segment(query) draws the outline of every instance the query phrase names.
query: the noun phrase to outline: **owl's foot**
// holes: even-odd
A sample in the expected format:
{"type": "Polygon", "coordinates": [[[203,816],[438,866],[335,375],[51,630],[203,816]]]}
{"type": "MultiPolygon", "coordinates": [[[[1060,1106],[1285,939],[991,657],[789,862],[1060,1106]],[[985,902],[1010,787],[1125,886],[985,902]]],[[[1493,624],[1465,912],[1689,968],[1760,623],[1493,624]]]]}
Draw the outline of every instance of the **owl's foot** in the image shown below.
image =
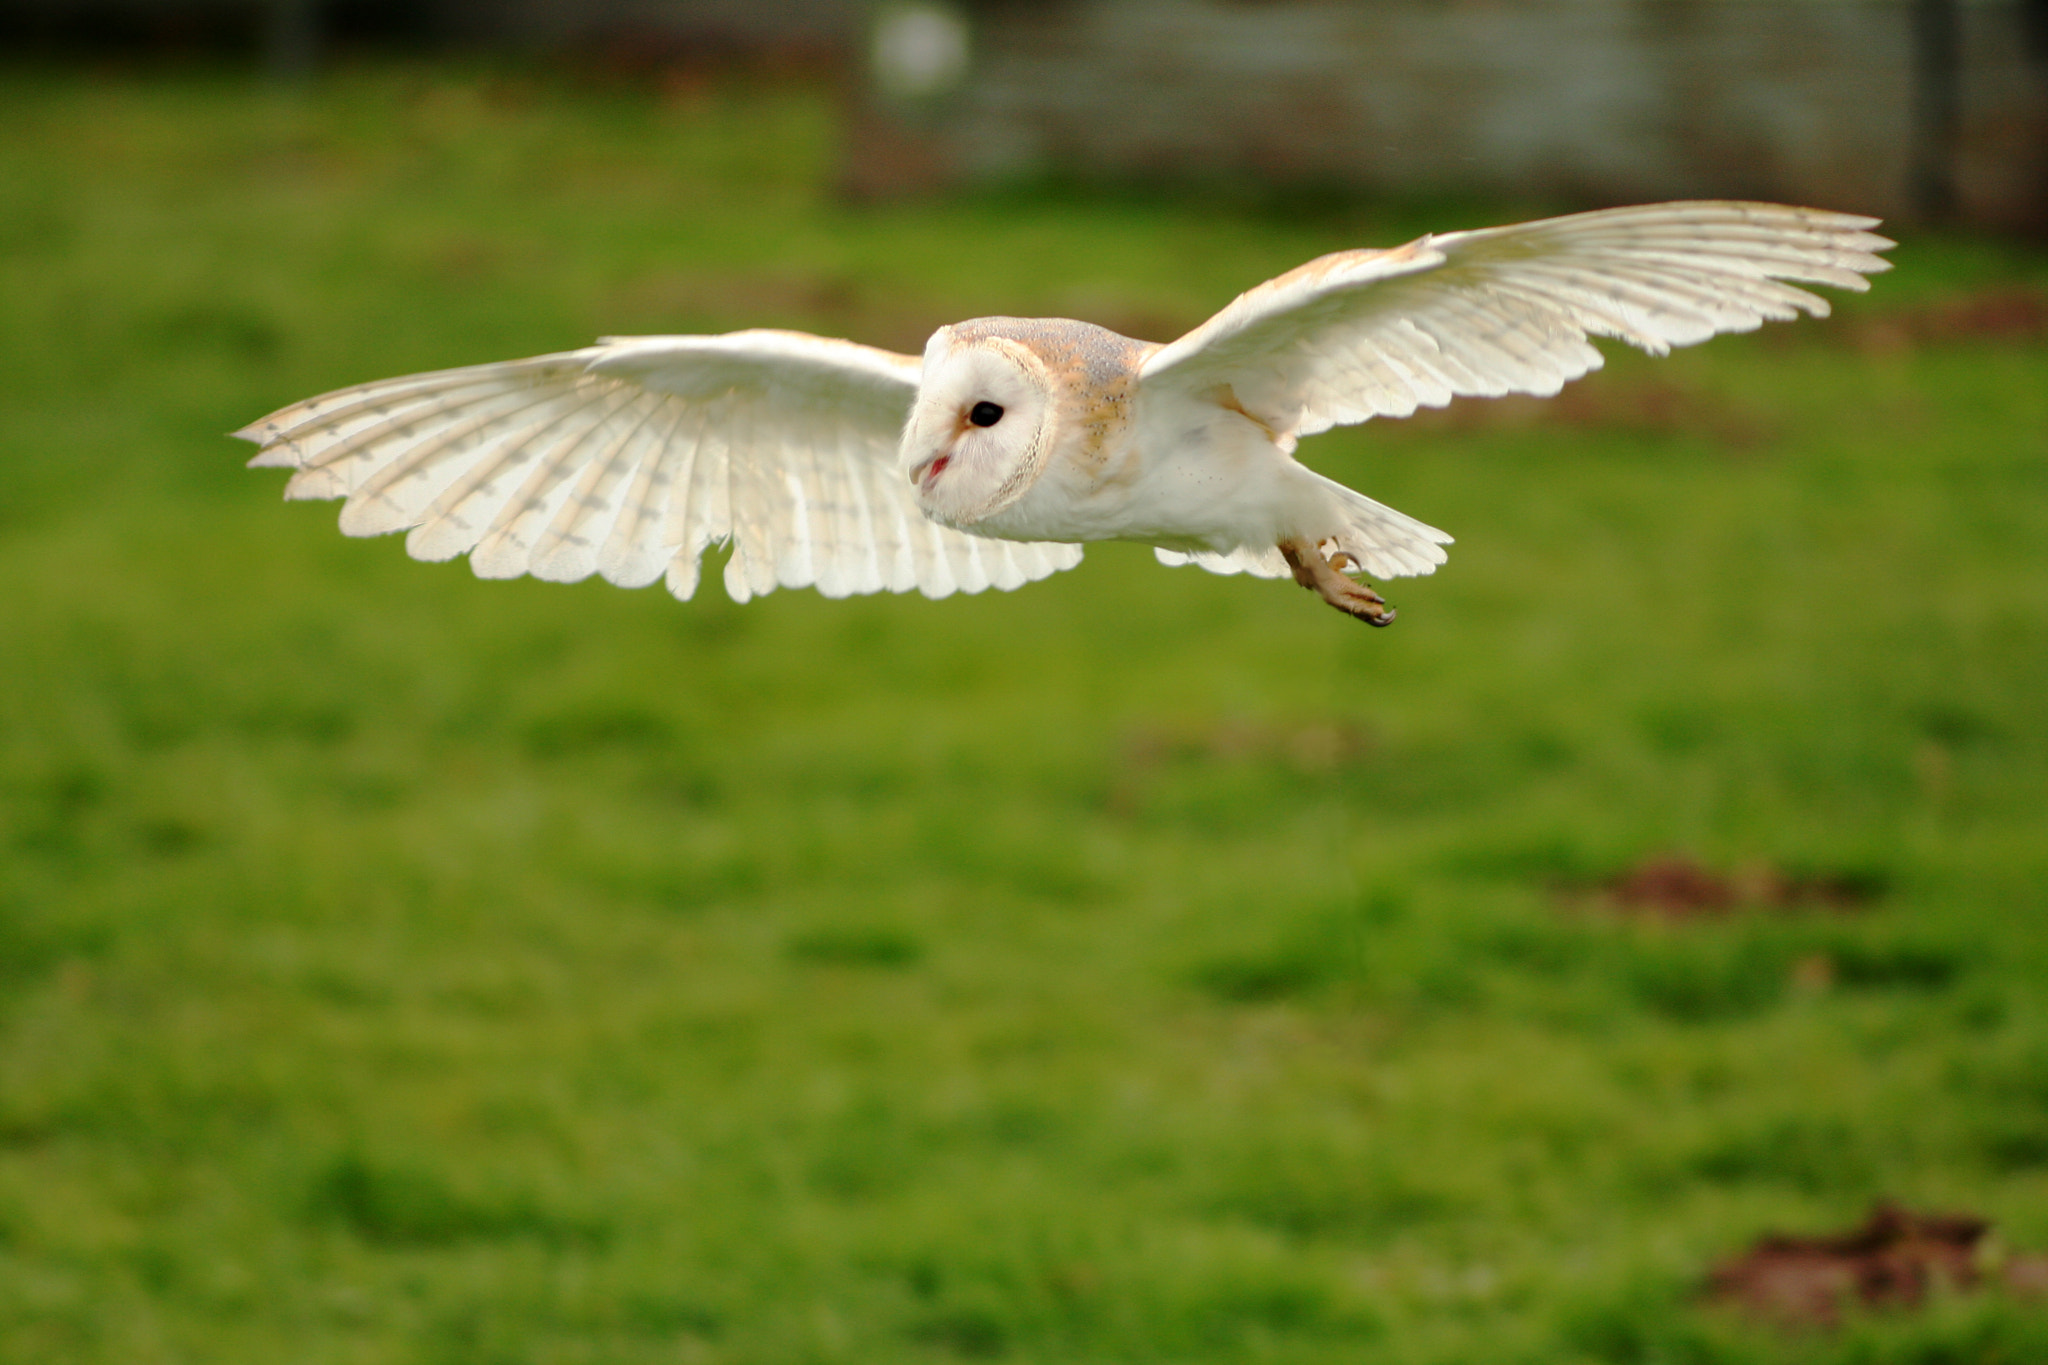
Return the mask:
{"type": "Polygon", "coordinates": [[[1356,568],[1355,563],[1342,550],[1327,560],[1316,545],[1298,541],[1283,541],[1278,546],[1299,585],[1317,593],[1334,608],[1378,628],[1393,623],[1397,614],[1371,587],[1347,576],[1337,567],[1356,568]]]}

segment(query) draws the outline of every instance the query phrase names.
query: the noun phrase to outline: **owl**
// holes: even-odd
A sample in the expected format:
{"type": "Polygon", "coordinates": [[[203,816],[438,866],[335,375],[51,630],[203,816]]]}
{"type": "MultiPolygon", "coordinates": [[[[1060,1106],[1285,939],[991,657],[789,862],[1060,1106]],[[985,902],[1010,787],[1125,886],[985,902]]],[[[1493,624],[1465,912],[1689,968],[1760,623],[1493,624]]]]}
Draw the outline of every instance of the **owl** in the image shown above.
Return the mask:
{"type": "Polygon", "coordinates": [[[478,576],[653,583],[690,599],[708,546],[730,543],[723,585],[738,602],[783,587],[812,586],[828,597],[914,589],[929,597],[1016,587],[1078,564],[1086,541],[1148,543],[1162,563],[1294,580],[1349,616],[1382,627],[1396,615],[1366,580],[1431,573],[1451,536],[1314,472],[1296,459],[1298,440],[1331,427],[1446,405],[1454,396],[1548,395],[1603,363],[1591,337],[1612,337],[1652,353],[1829,307],[1793,280],[1859,291],[1886,265],[1873,218],[1760,203],[1685,202],[1593,212],[1325,255],[1248,291],[1178,341],[1157,345],[1072,319],[990,317],[939,327],[920,358],[785,330],[605,339],[583,349],[373,382],[302,401],[235,433],[261,446],[251,465],[291,467],[286,498],[342,498],[345,535],[405,532],[408,553],[425,561],[467,554],[478,576]]]}

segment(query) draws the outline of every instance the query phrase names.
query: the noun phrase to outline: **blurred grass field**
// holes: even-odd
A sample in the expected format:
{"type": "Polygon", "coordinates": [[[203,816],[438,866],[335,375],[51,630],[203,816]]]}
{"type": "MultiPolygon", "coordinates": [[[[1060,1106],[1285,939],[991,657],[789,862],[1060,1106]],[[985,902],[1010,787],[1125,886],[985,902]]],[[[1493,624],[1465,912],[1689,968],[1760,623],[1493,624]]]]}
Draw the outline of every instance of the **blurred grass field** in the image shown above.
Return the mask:
{"type": "Polygon", "coordinates": [[[1652,360],[1625,355],[1551,405],[1484,405],[1316,438],[1309,462],[1461,538],[1435,578],[1389,584],[1400,625],[1364,631],[1291,587],[1160,569],[1142,548],[1097,547],[1077,572],[984,598],[755,601],[476,579],[335,533],[333,504],[279,504],[282,478],[220,435],[288,401],[357,380],[580,345],[597,334],[789,325],[915,349],[934,324],[989,312],[1078,315],[1165,339],[1251,284],[1322,252],[1543,210],[1294,203],[1249,194],[1032,192],[858,209],[833,198],[833,106],[785,87],[604,91],[558,79],[383,65],[349,69],[296,97],[197,72],[0,74],[0,1326],[6,1362],[1283,1362],[1970,1365],[2048,1360],[2048,1305],[1961,1294],[1817,1335],[1748,1326],[1696,1301],[1705,1268],[1766,1230],[1840,1227],[1881,1196],[1993,1216],[2007,1246],[2048,1247],[2048,345],[1970,325],[1970,300],[2048,290],[2048,256],[1980,241],[1910,233],[1876,288],[1835,315],[1652,360]],[[1868,906],[1645,923],[1578,893],[1658,853],[1875,887],[1868,906]]]}

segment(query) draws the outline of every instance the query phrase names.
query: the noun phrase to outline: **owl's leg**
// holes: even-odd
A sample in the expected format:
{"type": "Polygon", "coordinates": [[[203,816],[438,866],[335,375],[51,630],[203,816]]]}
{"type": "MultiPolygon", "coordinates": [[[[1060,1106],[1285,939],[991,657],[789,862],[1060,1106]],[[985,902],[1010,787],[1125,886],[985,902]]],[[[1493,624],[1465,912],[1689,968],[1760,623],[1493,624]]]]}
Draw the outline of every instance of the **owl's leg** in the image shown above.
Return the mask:
{"type": "MultiPolygon", "coordinates": [[[[1397,614],[1372,588],[1345,575],[1312,543],[1290,540],[1280,542],[1278,547],[1293,573],[1295,581],[1303,587],[1316,592],[1334,608],[1376,627],[1392,624],[1397,614]]],[[[1351,559],[1340,551],[1336,558],[1349,565],[1351,559]]]]}

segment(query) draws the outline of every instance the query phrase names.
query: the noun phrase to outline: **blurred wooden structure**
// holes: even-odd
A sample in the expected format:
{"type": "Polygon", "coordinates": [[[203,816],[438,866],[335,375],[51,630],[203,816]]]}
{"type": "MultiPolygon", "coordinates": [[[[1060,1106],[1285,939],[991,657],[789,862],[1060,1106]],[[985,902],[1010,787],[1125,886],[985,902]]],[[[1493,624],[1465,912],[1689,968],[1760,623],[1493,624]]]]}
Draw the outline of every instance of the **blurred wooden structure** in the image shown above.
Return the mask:
{"type": "Polygon", "coordinates": [[[2048,229],[2048,3],[2038,0],[1219,0],[955,0],[973,31],[971,70],[955,89],[916,108],[871,100],[848,154],[847,181],[857,191],[888,193],[928,185],[1053,174],[1122,178],[1257,177],[1391,193],[1514,194],[1595,204],[1696,196],[1755,197],[2033,230],[2048,229]]]}
{"type": "Polygon", "coordinates": [[[0,0],[0,41],[27,33],[241,34],[286,78],[314,67],[325,39],[369,36],[386,42],[575,51],[616,70],[746,63],[833,81],[852,107],[842,181],[854,195],[879,196],[1029,177],[1294,182],[1368,193],[1521,196],[1590,205],[1688,196],[1757,197],[2048,233],[2048,0],[0,0]],[[885,97],[873,77],[878,25],[914,9],[963,25],[968,58],[948,87],[915,99],[885,97]]]}

